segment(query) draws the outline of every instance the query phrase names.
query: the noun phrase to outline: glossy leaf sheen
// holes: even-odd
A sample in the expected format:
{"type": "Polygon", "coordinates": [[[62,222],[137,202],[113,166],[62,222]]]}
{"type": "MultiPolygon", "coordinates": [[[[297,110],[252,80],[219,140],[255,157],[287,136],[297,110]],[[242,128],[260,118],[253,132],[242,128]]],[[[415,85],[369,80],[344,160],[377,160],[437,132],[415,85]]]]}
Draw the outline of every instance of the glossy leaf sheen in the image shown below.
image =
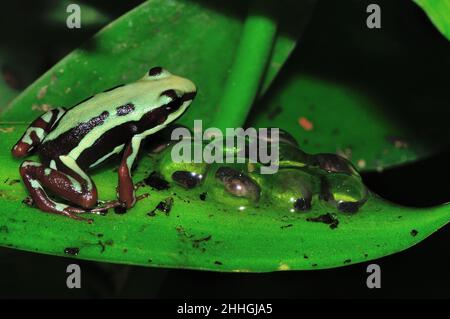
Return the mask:
{"type": "Polygon", "coordinates": [[[420,6],[426,13],[430,19],[439,31],[450,41],[450,18],[449,14],[450,10],[450,0],[433,1],[435,0],[414,0],[414,2],[420,6]]]}

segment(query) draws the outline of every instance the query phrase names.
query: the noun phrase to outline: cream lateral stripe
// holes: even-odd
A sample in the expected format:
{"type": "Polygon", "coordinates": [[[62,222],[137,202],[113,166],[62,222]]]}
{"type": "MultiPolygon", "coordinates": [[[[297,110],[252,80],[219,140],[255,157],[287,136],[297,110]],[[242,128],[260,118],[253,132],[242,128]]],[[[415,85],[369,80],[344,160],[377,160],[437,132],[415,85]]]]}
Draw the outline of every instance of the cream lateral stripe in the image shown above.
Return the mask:
{"type": "Polygon", "coordinates": [[[138,135],[136,135],[132,138],[131,143],[132,149],[132,153],[128,156],[127,161],[126,159],[128,169],[131,170],[131,168],[138,152],[139,152],[140,144],[143,139],[147,136],[152,134],[162,129],[167,125],[163,124],[157,126],[138,135]]]}
{"type": "MultiPolygon", "coordinates": [[[[82,142],[67,155],[73,158],[78,158],[82,152],[90,147],[106,132],[122,124],[132,121],[139,121],[140,119],[145,113],[142,113],[138,118],[123,116],[121,121],[117,120],[122,118],[110,113],[109,120],[104,122],[103,124],[96,127],[91,130],[87,135],[83,137],[82,142]],[[116,121],[112,121],[113,118],[116,121]]],[[[53,137],[54,140],[58,137],[53,137]]],[[[62,134],[62,133],[57,136],[62,134]]]]}
{"type": "MultiPolygon", "coordinates": [[[[136,101],[129,99],[122,101],[115,102],[115,100],[111,94],[102,92],[94,95],[91,99],[73,108],[64,111],[61,115],[67,113],[67,115],[70,119],[63,118],[55,131],[51,132],[46,138],[46,141],[56,140],[60,135],[65,133],[72,129],[84,121],[87,121],[102,114],[102,112],[107,111],[110,113],[107,121],[103,124],[92,129],[83,139],[89,142],[72,150],[71,157],[76,158],[87,148],[86,144],[90,145],[101,136],[104,132],[109,130],[115,126],[131,121],[139,120],[145,114],[145,108],[140,108],[136,101]],[[111,111],[118,106],[123,105],[121,104],[130,103],[135,104],[137,112],[133,112],[131,116],[125,116],[119,117],[111,111]],[[103,99],[104,95],[112,97],[106,101],[103,99]],[[86,103],[89,103],[89,107],[86,107],[86,103]],[[115,121],[111,121],[111,119],[115,119],[115,121]]],[[[129,95],[128,91],[133,89],[133,84],[128,84],[118,89],[127,89],[122,95],[127,97],[129,95]]]]}
{"type": "Polygon", "coordinates": [[[138,136],[133,137],[131,142],[132,152],[127,158],[126,161],[129,172],[130,172],[135,159],[137,154],[139,151],[140,145],[142,138],[140,135],[136,135],[138,136]]]}
{"type": "Polygon", "coordinates": [[[86,181],[88,189],[90,192],[92,189],[92,184],[91,179],[87,175],[78,165],[74,159],[68,156],[63,155],[59,157],[59,158],[64,165],[65,165],[72,170],[77,174],[84,180],[86,181]]]}
{"type": "MultiPolygon", "coordinates": [[[[143,102],[133,99],[127,100],[127,103],[131,103],[135,105],[135,110],[131,113],[125,116],[117,116],[114,112],[110,111],[116,108],[113,106],[109,107],[97,108],[100,102],[96,101],[90,102],[92,103],[92,107],[96,112],[90,115],[92,118],[100,115],[102,111],[109,110],[110,113],[108,119],[101,125],[95,127],[83,137],[78,146],[73,149],[68,155],[76,160],[82,152],[90,147],[106,132],[113,129],[118,126],[129,122],[141,120],[144,115],[168,102],[168,96],[163,96],[164,101],[158,100],[159,103],[150,108],[143,102]]],[[[164,124],[155,127],[140,134],[140,135],[145,136],[152,134],[163,128],[166,124],[171,122],[183,114],[190,102],[186,101],[182,105],[178,111],[170,114],[164,124]]],[[[50,133],[46,137],[46,141],[54,140],[80,123],[71,123],[70,127],[65,121],[65,116],[60,122],[56,130],[50,133]]],[[[76,114],[74,114],[74,109],[67,111],[67,116],[72,117],[85,109],[77,109],[76,114]]],[[[121,89],[129,87],[129,90],[134,87],[131,83],[121,89]]],[[[92,99],[95,100],[103,94],[101,93],[94,96],[92,99]]]]}
{"type": "Polygon", "coordinates": [[[24,135],[24,136],[22,139],[23,142],[28,144],[31,145],[33,144],[32,140],[30,136],[32,132],[35,132],[39,139],[40,140],[42,140],[44,138],[45,132],[42,128],[34,127],[29,127],[24,135]]]}
{"type": "Polygon", "coordinates": [[[28,180],[30,181],[30,186],[31,184],[32,188],[37,189],[39,188],[42,189],[42,187],[40,183],[37,180],[33,179],[28,180]]]}
{"type": "Polygon", "coordinates": [[[26,161],[21,165],[25,167],[30,166],[32,166],[39,167],[43,165],[37,162],[30,161],[26,161]]]}
{"type": "Polygon", "coordinates": [[[72,177],[70,175],[66,175],[66,176],[71,182],[74,190],[79,193],[82,193],[82,188],[80,183],[72,177]]]}
{"type": "Polygon", "coordinates": [[[63,204],[52,201],[51,202],[55,205],[55,209],[61,212],[65,211],[63,210],[69,207],[68,205],[63,204]]]}
{"type": "MultiPolygon", "coordinates": [[[[168,97],[160,95],[163,89],[177,89],[184,92],[192,92],[196,90],[194,84],[188,80],[171,74],[167,71],[164,71],[165,76],[159,77],[149,77],[148,74],[136,82],[129,83],[110,92],[98,93],[88,100],[66,111],[65,115],[59,122],[58,127],[47,135],[46,140],[51,141],[57,139],[60,135],[65,133],[82,123],[100,115],[107,110],[110,113],[107,121],[102,125],[100,130],[96,127],[84,137],[87,143],[82,143],[84,148],[96,141],[102,132],[106,132],[114,127],[129,121],[138,121],[145,113],[162,106],[168,97]],[[116,115],[115,111],[118,106],[124,105],[127,103],[131,103],[136,107],[132,113],[120,117],[116,115]]],[[[71,157],[76,159],[84,149],[80,148],[79,150],[75,150],[71,157]]]]}
{"type": "MultiPolygon", "coordinates": [[[[86,135],[83,139],[83,143],[81,143],[71,151],[68,155],[73,158],[78,158],[82,152],[92,146],[95,142],[101,136],[111,128],[108,127],[98,126],[86,135]]],[[[137,138],[143,139],[143,138],[156,132],[166,127],[166,124],[161,124],[141,133],[141,134],[134,136],[137,138]]],[[[169,115],[167,123],[171,122],[170,118],[173,113],[169,115]]],[[[127,122],[131,120],[127,120],[119,124],[119,125],[127,122]]],[[[174,119],[178,116],[173,116],[174,119]]]]}
{"type": "Polygon", "coordinates": [[[55,119],[54,124],[58,122],[61,117],[66,113],[66,110],[62,108],[58,108],[57,110],[58,112],[56,120],[55,119]]]}
{"type": "Polygon", "coordinates": [[[123,144],[114,148],[113,151],[105,155],[96,161],[96,162],[89,166],[91,168],[92,168],[98,165],[108,158],[114,154],[118,154],[119,153],[123,150],[124,146],[124,144],[123,144]]]}
{"type": "Polygon", "coordinates": [[[47,112],[41,116],[41,119],[48,124],[51,120],[53,116],[54,112],[57,112],[55,122],[54,120],[55,124],[61,117],[65,112],[66,111],[62,108],[57,108],[47,112]]]}
{"type": "MultiPolygon", "coordinates": [[[[70,181],[73,187],[73,189],[79,193],[83,192],[82,191],[82,188],[80,183],[72,177],[70,175],[64,174],[70,181]]],[[[45,176],[47,176],[51,174],[52,170],[51,168],[45,168],[44,171],[45,176]]]]}
{"type": "MultiPolygon", "coordinates": [[[[63,212],[65,208],[69,207],[69,206],[64,204],[58,203],[53,201],[47,197],[47,200],[51,202],[55,209],[60,212],[63,212]]],[[[39,189],[46,194],[42,186],[38,181],[34,179],[30,179],[30,184],[33,189],[39,189]]]]}
{"type": "Polygon", "coordinates": [[[48,124],[50,121],[53,115],[53,110],[51,111],[49,111],[42,115],[41,118],[44,121],[48,124]]]}
{"type": "Polygon", "coordinates": [[[50,165],[49,165],[51,169],[57,170],[56,163],[54,160],[51,160],[50,165]]]}

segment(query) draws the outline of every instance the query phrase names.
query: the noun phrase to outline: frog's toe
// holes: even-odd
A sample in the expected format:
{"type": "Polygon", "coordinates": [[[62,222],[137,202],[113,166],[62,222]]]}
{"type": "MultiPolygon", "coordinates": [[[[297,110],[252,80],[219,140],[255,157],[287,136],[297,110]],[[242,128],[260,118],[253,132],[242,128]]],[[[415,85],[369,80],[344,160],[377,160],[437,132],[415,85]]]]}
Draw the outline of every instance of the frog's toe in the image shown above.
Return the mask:
{"type": "Polygon", "coordinates": [[[89,210],[90,213],[106,213],[109,209],[121,206],[123,206],[123,202],[122,204],[119,200],[112,200],[110,201],[99,201],[100,204],[101,205],[89,210]]]}
{"type": "Polygon", "coordinates": [[[149,193],[145,193],[136,197],[136,202],[145,198],[149,197],[150,195],[149,193]]]}
{"type": "Polygon", "coordinates": [[[93,221],[92,219],[88,218],[81,217],[80,214],[85,214],[90,212],[83,209],[71,206],[69,206],[65,208],[64,209],[61,214],[66,216],[72,219],[80,221],[85,221],[89,223],[92,223],[93,221]]]}

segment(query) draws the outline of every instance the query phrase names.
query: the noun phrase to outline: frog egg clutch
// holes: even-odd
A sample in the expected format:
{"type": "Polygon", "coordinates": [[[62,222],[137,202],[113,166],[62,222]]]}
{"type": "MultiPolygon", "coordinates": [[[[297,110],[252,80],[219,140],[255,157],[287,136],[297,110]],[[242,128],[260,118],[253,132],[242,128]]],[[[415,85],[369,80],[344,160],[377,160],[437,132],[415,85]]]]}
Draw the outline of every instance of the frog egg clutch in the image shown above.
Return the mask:
{"type": "MultiPolygon", "coordinates": [[[[243,162],[223,163],[214,163],[176,162],[172,160],[172,150],[175,144],[169,142],[164,149],[159,148],[152,156],[155,161],[156,169],[166,181],[170,181],[186,189],[200,189],[207,193],[209,198],[228,207],[235,208],[240,211],[250,208],[269,207],[279,208],[282,212],[307,212],[317,206],[323,206],[347,213],[355,213],[367,200],[368,192],[359,174],[352,164],[344,158],[335,154],[321,154],[311,155],[302,151],[293,137],[285,131],[280,130],[278,148],[279,157],[278,164],[278,170],[272,174],[262,174],[260,168],[265,165],[259,162],[254,163],[247,159],[243,162]]],[[[234,156],[235,160],[240,154],[239,150],[224,147],[223,152],[227,153],[226,157],[234,156]]],[[[190,143],[193,149],[198,142],[191,139],[183,142],[190,143]]],[[[246,139],[245,147],[252,143],[251,139],[246,139]]],[[[267,142],[271,144],[270,137],[267,142]]]]}

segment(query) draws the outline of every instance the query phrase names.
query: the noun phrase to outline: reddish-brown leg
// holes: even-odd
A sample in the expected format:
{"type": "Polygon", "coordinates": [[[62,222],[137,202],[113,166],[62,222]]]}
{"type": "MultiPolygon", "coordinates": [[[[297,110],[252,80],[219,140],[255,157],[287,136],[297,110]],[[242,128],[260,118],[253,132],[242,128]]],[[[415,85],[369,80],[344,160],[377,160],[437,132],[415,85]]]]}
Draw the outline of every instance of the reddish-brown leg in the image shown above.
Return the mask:
{"type": "MultiPolygon", "coordinates": [[[[20,168],[20,173],[29,192],[38,208],[46,212],[64,215],[79,220],[86,220],[76,214],[91,212],[88,210],[97,204],[97,190],[91,179],[87,180],[74,171],[70,175],[54,169],[47,167],[40,163],[29,161],[25,161],[20,168]],[[49,198],[44,189],[47,189],[54,194],[82,207],[83,208],[73,207],[65,204],[59,203],[49,198]]],[[[69,169],[65,168],[66,172],[69,169]]]]}
{"type": "Polygon", "coordinates": [[[135,136],[127,146],[124,152],[121,163],[118,170],[118,193],[119,201],[124,204],[126,208],[130,208],[134,206],[137,201],[148,196],[148,194],[146,194],[136,197],[135,192],[135,188],[131,176],[131,168],[133,164],[139,150],[141,139],[135,136]]]}
{"type": "Polygon", "coordinates": [[[131,167],[133,160],[129,161],[133,155],[133,148],[132,143],[129,143],[125,149],[121,163],[118,169],[118,193],[119,201],[125,204],[126,208],[130,208],[134,206],[136,200],[133,182],[131,176],[131,167]]]}
{"type": "Polygon", "coordinates": [[[17,158],[24,157],[28,155],[33,151],[35,147],[41,143],[44,138],[51,130],[56,122],[63,116],[66,111],[64,108],[58,108],[47,112],[39,117],[31,123],[21,138],[13,147],[11,151],[13,156],[17,158]]]}

